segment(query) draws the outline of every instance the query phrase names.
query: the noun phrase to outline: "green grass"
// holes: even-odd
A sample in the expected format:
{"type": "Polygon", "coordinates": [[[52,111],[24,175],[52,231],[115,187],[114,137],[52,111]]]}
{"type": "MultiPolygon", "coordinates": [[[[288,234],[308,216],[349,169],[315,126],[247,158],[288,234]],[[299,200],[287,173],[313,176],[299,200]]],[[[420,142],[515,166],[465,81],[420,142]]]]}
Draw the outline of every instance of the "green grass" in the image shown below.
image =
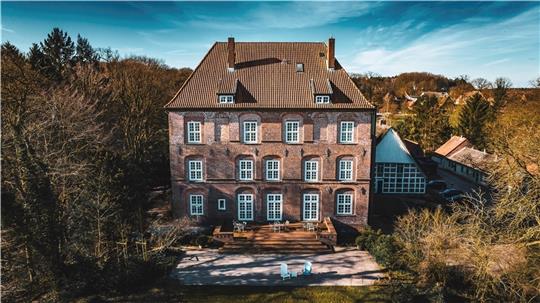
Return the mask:
{"type": "Polygon", "coordinates": [[[205,302],[219,303],[223,302],[246,303],[293,302],[303,302],[312,303],[319,302],[330,303],[363,302],[390,302],[388,289],[382,286],[356,287],[320,286],[298,287],[264,287],[242,286],[183,286],[177,283],[168,282],[141,292],[123,296],[118,296],[104,300],[111,302],[183,302],[192,303],[205,302]]]}

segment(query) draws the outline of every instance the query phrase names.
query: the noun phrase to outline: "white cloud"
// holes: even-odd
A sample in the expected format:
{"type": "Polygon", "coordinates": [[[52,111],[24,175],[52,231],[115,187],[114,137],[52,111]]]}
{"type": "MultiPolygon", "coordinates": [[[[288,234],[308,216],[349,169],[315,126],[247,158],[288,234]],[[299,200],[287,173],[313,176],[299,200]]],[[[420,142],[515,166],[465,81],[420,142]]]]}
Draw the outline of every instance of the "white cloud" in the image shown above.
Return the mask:
{"type": "Polygon", "coordinates": [[[10,29],[0,25],[0,30],[3,31],[10,33],[14,33],[16,32],[12,29],[10,29]]]}
{"type": "Polygon", "coordinates": [[[392,45],[392,48],[378,47],[362,51],[351,58],[349,66],[350,71],[360,72],[371,71],[386,75],[393,75],[404,72],[417,71],[426,71],[453,76],[468,74],[474,77],[483,77],[491,79],[497,76],[506,76],[511,78],[516,85],[526,85],[527,81],[540,75],[539,66],[540,29],[538,25],[539,19],[537,7],[510,19],[496,23],[480,26],[476,26],[469,20],[463,23],[429,33],[399,47],[399,45],[392,45]],[[526,58],[530,58],[533,62],[526,62],[526,58]]]}

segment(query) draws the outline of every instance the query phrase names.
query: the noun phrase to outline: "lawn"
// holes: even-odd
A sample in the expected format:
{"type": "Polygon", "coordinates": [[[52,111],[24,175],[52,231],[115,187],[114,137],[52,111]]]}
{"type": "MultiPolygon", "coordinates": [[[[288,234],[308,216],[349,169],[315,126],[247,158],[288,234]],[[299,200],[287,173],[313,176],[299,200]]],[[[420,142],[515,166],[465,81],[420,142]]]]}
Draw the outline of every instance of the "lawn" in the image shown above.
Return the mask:
{"type": "Polygon", "coordinates": [[[321,286],[301,287],[270,287],[236,286],[184,286],[174,282],[167,282],[144,291],[122,296],[111,297],[105,300],[101,297],[94,300],[88,300],[91,302],[164,302],[187,302],[192,303],[205,302],[219,303],[223,302],[246,303],[293,302],[304,302],[309,303],[322,302],[326,303],[359,302],[390,302],[388,288],[380,286],[358,287],[321,286]]]}

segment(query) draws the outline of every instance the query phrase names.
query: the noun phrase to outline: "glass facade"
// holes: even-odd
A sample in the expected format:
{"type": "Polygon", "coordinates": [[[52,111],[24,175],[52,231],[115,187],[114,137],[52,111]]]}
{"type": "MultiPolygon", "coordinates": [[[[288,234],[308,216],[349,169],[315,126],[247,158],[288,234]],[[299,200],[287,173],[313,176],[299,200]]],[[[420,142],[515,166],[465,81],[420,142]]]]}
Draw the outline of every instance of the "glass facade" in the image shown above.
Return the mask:
{"type": "Polygon", "coordinates": [[[379,163],[376,165],[375,178],[376,193],[425,193],[425,177],[421,171],[413,164],[391,163],[379,163]]]}

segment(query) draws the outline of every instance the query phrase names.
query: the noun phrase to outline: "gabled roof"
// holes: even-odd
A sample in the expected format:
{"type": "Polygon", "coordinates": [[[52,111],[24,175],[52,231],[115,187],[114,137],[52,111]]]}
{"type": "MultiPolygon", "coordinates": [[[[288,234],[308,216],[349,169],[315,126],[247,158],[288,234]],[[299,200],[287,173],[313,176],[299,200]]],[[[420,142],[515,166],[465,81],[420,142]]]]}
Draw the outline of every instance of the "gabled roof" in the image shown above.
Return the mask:
{"type": "Polygon", "coordinates": [[[378,138],[377,137],[375,163],[401,163],[416,164],[415,160],[406,146],[397,133],[393,128],[389,128],[386,132],[382,133],[378,138]]]}
{"type": "Polygon", "coordinates": [[[459,163],[473,168],[481,170],[486,171],[489,163],[495,160],[495,156],[482,151],[480,151],[470,147],[464,147],[459,150],[447,158],[459,163]]]}
{"type": "Polygon", "coordinates": [[[449,140],[442,145],[436,150],[435,149],[435,153],[444,156],[449,156],[457,151],[463,147],[471,147],[472,145],[465,137],[457,136],[452,136],[449,140]]]}
{"type": "Polygon", "coordinates": [[[326,45],[322,43],[300,42],[235,42],[236,63],[234,70],[228,70],[227,65],[227,59],[228,51],[226,42],[216,42],[175,96],[164,108],[171,110],[176,109],[210,109],[231,108],[246,109],[257,108],[280,109],[375,109],[372,105],[367,101],[345,71],[336,60],[336,67],[333,71],[326,67],[326,45]],[[217,95],[224,93],[236,93],[235,104],[218,104],[217,95]],[[328,104],[315,104],[314,99],[314,94],[330,94],[332,102],[328,104]],[[296,63],[304,63],[304,72],[296,72],[296,63]]]}

